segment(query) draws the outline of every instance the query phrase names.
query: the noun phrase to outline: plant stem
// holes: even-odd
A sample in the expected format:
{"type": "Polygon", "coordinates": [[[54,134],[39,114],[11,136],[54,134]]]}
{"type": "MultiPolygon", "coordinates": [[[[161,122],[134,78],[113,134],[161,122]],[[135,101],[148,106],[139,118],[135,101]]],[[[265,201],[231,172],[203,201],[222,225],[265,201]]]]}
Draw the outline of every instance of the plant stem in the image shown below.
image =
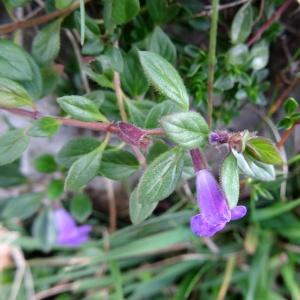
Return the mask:
{"type": "MultiPolygon", "coordinates": [[[[17,108],[10,108],[0,107],[0,110],[2,110],[18,115],[36,120],[46,116],[51,117],[59,121],[63,125],[75,127],[88,129],[96,131],[111,132],[109,133],[119,134],[120,130],[116,123],[112,122],[86,122],[78,120],[65,118],[57,116],[49,115],[45,115],[37,111],[30,111],[25,109],[17,108]]],[[[146,136],[153,135],[164,135],[164,131],[159,128],[151,129],[147,130],[143,129],[146,136]]]]}
{"type": "Polygon", "coordinates": [[[217,300],[224,300],[226,297],[227,292],[229,287],[232,276],[236,262],[236,257],[237,256],[233,255],[229,257],[227,261],[226,266],[224,277],[224,279],[218,295],[217,298],[217,300]]]}
{"type": "MultiPolygon", "coordinates": [[[[120,111],[121,118],[123,122],[127,122],[128,119],[127,116],[124,103],[123,93],[121,88],[121,84],[120,75],[118,72],[114,71],[114,80],[113,80],[115,92],[119,109],[120,111]]],[[[117,48],[119,48],[118,41],[115,41],[114,43],[114,47],[117,48]]]]}
{"type": "MultiPolygon", "coordinates": [[[[29,28],[32,27],[46,23],[56,18],[61,17],[65,17],[71,13],[75,10],[80,6],[80,2],[76,1],[69,7],[65,9],[55,11],[51,13],[44,15],[31,19],[20,21],[14,22],[7,24],[1,25],[0,28],[0,34],[4,34],[12,32],[21,29],[29,28]]],[[[89,2],[91,0],[85,0],[85,3],[89,2]]]]}
{"type": "Polygon", "coordinates": [[[247,45],[250,46],[256,42],[260,39],[262,34],[276,21],[280,18],[280,17],[288,8],[293,2],[296,2],[293,0],[286,0],[273,14],[257,31],[248,42],[247,45]]]}
{"type": "Polygon", "coordinates": [[[218,16],[219,12],[218,8],[219,4],[219,0],[213,0],[212,3],[212,14],[211,18],[210,39],[209,43],[208,64],[208,115],[207,119],[209,127],[211,128],[212,124],[213,102],[213,93],[214,73],[216,61],[216,50],[217,36],[217,32],[218,16]]]}

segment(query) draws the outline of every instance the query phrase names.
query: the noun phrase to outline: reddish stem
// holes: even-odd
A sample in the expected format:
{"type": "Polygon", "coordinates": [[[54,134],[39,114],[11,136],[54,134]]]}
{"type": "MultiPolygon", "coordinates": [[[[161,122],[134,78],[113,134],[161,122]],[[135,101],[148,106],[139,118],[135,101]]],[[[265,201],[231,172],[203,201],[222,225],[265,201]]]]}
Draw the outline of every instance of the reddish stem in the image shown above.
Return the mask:
{"type": "Polygon", "coordinates": [[[262,35],[274,22],[278,20],[281,16],[288,8],[294,1],[295,0],[286,0],[273,14],[270,19],[265,22],[257,31],[249,40],[247,44],[249,46],[253,45],[256,42],[260,39],[262,35]]]}
{"type": "Polygon", "coordinates": [[[300,124],[300,120],[299,122],[294,123],[292,127],[285,131],[282,135],[280,140],[277,144],[277,147],[280,148],[284,146],[287,140],[292,133],[295,127],[300,124]]]}
{"type": "Polygon", "coordinates": [[[204,157],[202,153],[199,149],[193,149],[189,151],[192,159],[193,165],[195,172],[197,172],[201,170],[206,168],[206,165],[204,157]]]}
{"type": "MultiPolygon", "coordinates": [[[[68,126],[76,127],[80,128],[84,128],[96,131],[101,131],[115,133],[119,133],[120,131],[119,127],[115,123],[111,122],[87,122],[55,116],[45,115],[37,111],[30,111],[25,109],[17,108],[8,108],[0,107],[1,110],[4,110],[21,116],[30,118],[35,120],[47,116],[51,117],[57,120],[62,124],[68,126]]],[[[143,129],[146,135],[164,135],[163,129],[158,128],[156,129],[151,129],[147,130],[143,129]]]]}
{"type": "MultiPolygon", "coordinates": [[[[43,24],[48,22],[56,18],[61,17],[65,17],[71,13],[80,6],[80,1],[76,1],[69,7],[65,9],[55,11],[51,13],[34,18],[26,20],[14,22],[13,23],[5,24],[0,26],[0,34],[4,34],[9,33],[15,31],[19,29],[23,29],[43,24]]],[[[89,2],[91,0],[85,0],[85,2],[89,2]]]]}

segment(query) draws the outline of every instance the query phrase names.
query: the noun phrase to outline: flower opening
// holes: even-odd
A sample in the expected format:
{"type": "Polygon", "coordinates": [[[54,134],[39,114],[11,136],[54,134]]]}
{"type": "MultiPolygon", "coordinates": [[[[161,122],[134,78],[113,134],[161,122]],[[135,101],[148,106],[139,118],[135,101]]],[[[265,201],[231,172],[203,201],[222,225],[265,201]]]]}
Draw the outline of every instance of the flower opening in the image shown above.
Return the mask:
{"type": "Polygon", "coordinates": [[[203,237],[210,237],[224,228],[226,224],[232,220],[236,220],[244,217],[247,212],[246,206],[237,206],[231,210],[229,207],[226,198],[216,180],[209,170],[203,169],[197,172],[196,182],[197,198],[198,205],[201,211],[201,213],[192,217],[190,222],[192,231],[197,235],[203,237]]]}

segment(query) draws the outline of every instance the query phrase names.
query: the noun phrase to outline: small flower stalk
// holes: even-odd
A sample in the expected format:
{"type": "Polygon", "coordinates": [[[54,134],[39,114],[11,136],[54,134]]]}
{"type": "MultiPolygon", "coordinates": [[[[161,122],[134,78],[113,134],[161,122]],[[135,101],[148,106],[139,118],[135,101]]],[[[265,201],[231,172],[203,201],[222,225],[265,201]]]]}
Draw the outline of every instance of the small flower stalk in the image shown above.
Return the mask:
{"type": "Polygon", "coordinates": [[[201,213],[192,217],[190,223],[192,232],[201,237],[211,237],[224,228],[228,222],[239,219],[245,216],[247,212],[246,206],[237,206],[231,210],[229,207],[226,198],[221,189],[218,183],[210,171],[206,169],[202,169],[197,172],[196,180],[197,200],[201,213]]]}
{"type": "Polygon", "coordinates": [[[57,238],[56,243],[62,246],[77,247],[85,243],[89,238],[89,234],[91,230],[91,226],[87,225],[77,226],[74,219],[72,217],[66,210],[62,208],[57,208],[54,212],[55,223],[57,232],[57,238]]]}

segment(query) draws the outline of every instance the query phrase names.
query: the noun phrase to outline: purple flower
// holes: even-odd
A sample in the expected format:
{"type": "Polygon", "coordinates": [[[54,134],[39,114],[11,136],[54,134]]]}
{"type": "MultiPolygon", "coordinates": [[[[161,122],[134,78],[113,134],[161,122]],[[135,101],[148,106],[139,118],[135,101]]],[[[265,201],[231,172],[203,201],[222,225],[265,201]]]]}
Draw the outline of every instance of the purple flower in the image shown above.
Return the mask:
{"type": "Polygon", "coordinates": [[[214,177],[208,169],[203,169],[197,172],[196,182],[197,196],[198,205],[201,210],[201,213],[196,215],[191,218],[190,222],[192,231],[197,235],[203,237],[208,237],[212,236],[217,232],[223,229],[228,222],[242,218],[247,212],[246,206],[237,206],[231,210],[229,207],[225,197],[219,185],[214,177]]]}
{"type": "Polygon", "coordinates": [[[55,223],[57,232],[57,238],[56,243],[63,246],[77,247],[84,243],[88,240],[90,231],[91,231],[91,226],[89,225],[77,226],[74,220],[70,214],[66,210],[62,208],[57,208],[54,212],[55,223]]]}

